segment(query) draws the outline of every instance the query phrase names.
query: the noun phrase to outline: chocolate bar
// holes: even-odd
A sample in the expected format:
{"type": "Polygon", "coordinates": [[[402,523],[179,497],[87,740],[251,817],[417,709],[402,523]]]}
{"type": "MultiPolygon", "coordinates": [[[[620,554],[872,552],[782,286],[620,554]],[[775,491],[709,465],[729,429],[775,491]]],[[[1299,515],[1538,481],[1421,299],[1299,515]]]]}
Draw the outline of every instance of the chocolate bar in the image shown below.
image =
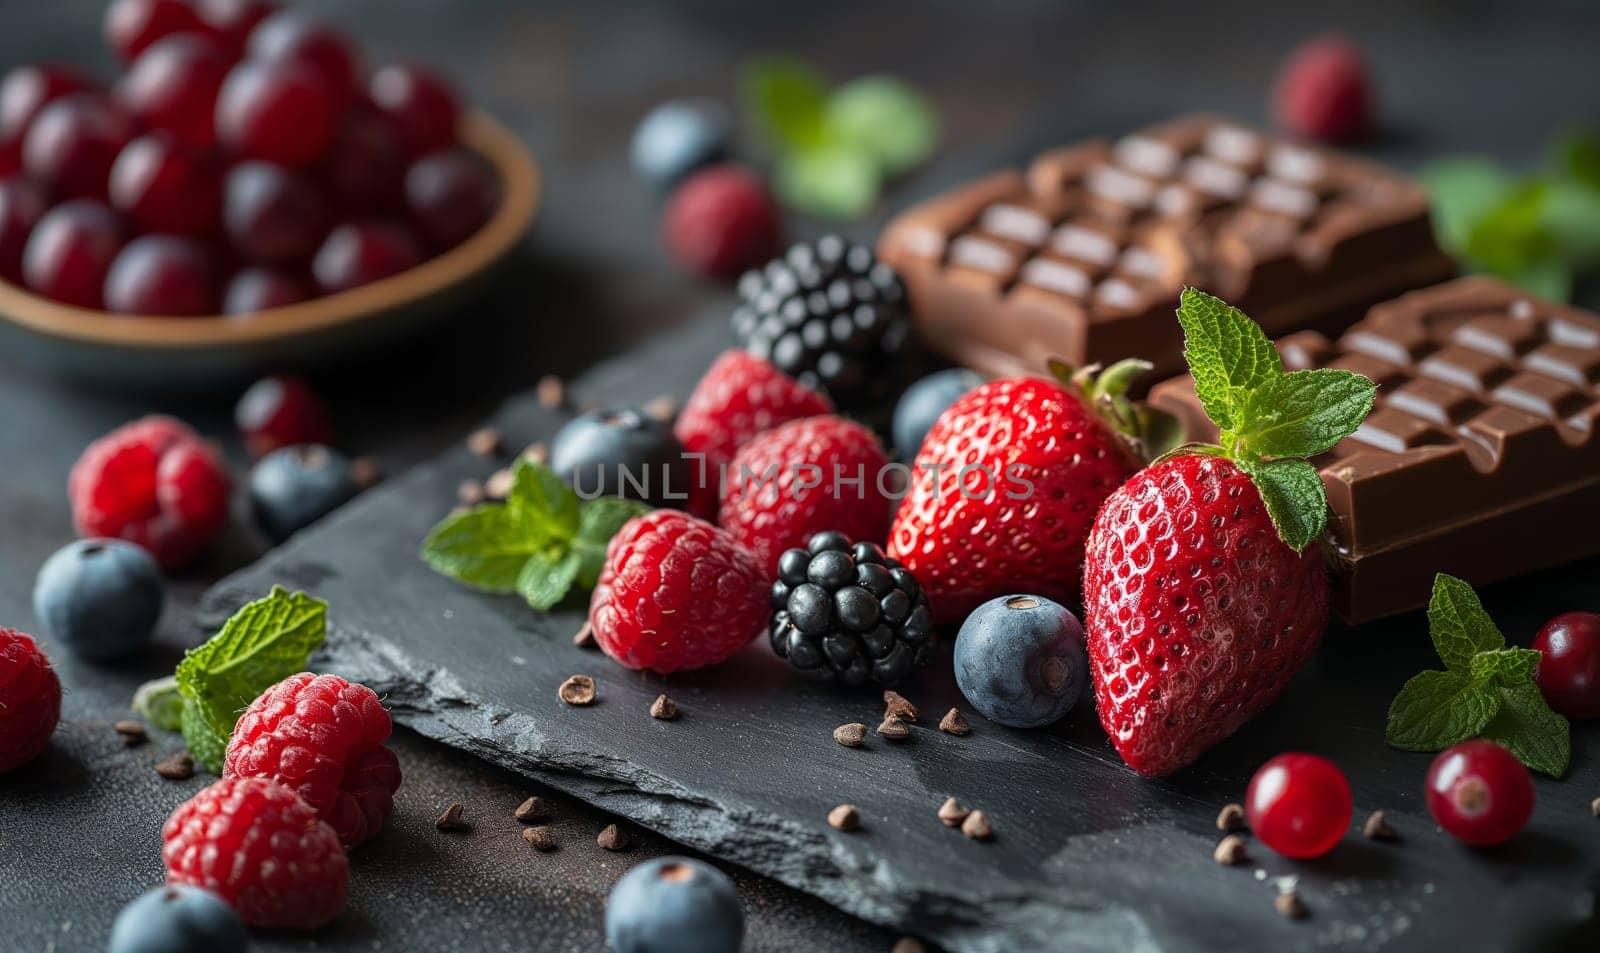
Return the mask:
{"type": "MultiPolygon", "coordinates": [[[[1378,385],[1377,405],[1358,430],[1317,461],[1331,507],[1327,538],[1335,579],[1333,606],[1350,623],[1365,621],[1425,605],[1435,572],[1444,571],[1481,585],[1600,552],[1600,317],[1573,307],[1542,301],[1489,277],[1469,277],[1408,294],[1374,308],[1334,343],[1317,332],[1299,332],[1278,341],[1287,368],[1334,367],[1362,373],[1378,385]]],[[[1191,439],[1215,440],[1216,429],[1205,416],[1186,375],[1155,385],[1150,402],[1181,417],[1191,439]]]]}
{"type": "Polygon", "coordinates": [[[1274,336],[1307,327],[1334,333],[1360,317],[1370,305],[1454,275],[1453,264],[1434,244],[1425,193],[1413,180],[1363,160],[1269,137],[1228,120],[1196,115],[1160,124],[1112,143],[1096,141],[1044,153],[1025,172],[1001,171],[914,207],[892,220],[880,238],[877,254],[904,278],[921,336],[955,362],[997,374],[1039,373],[1052,356],[1077,366],[1135,356],[1151,359],[1163,374],[1182,370],[1180,334],[1172,317],[1182,286],[1192,285],[1238,305],[1274,336]]]}

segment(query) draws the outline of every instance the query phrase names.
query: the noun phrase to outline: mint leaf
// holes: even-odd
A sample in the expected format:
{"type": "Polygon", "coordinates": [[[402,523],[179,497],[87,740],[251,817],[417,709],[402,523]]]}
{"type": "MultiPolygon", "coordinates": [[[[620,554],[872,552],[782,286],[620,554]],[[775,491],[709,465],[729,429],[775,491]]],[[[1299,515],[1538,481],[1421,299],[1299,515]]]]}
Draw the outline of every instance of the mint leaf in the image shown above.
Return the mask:
{"type": "Polygon", "coordinates": [[[214,774],[221,774],[227,745],[231,736],[232,721],[225,731],[209,722],[202,713],[198,704],[185,699],[180,712],[180,728],[190,753],[196,762],[214,774]]]}
{"type": "Polygon", "coordinates": [[[1435,578],[1433,590],[1427,612],[1432,639],[1441,661],[1452,671],[1471,672],[1474,657],[1479,653],[1504,648],[1504,636],[1484,609],[1477,595],[1469,584],[1460,579],[1440,572],[1435,578]]]}
{"type": "Polygon", "coordinates": [[[650,507],[641,502],[614,497],[602,497],[587,502],[582,506],[581,523],[572,551],[581,558],[576,581],[584,589],[592,589],[597,583],[602,570],[609,542],[625,523],[634,518],[650,511],[650,507]]]}
{"type": "Polygon", "coordinates": [[[1505,686],[1498,689],[1501,702],[1498,712],[1482,731],[1483,736],[1504,745],[1527,766],[1556,778],[1563,776],[1569,766],[1571,751],[1570,728],[1568,720],[1550,709],[1537,685],[1530,679],[1513,686],[1505,686]]]}
{"type": "Polygon", "coordinates": [[[1310,457],[1328,450],[1355,430],[1370,411],[1375,400],[1376,386],[1367,378],[1349,371],[1327,368],[1292,372],[1272,378],[1247,395],[1244,405],[1244,422],[1238,436],[1245,452],[1264,457],[1310,457]]]}
{"type": "Polygon", "coordinates": [[[1317,469],[1306,461],[1296,458],[1270,461],[1235,460],[1236,464],[1250,476],[1281,539],[1296,552],[1300,552],[1321,536],[1326,525],[1327,507],[1325,488],[1317,469]]]}
{"type": "Polygon", "coordinates": [[[1509,283],[1533,295],[1555,301],[1564,301],[1570,299],[1574,278],[1573,269],[1565,262],[1552,257],[1536,261],[1523,268],[1501,274],[1509,283]]]}
{"type": "Polygon", "coordinates": [[[532,523],[549,538],[561,541],[569,540],[577,534],[580,522],[580,499],[574,490],[548,467],[524,457],[515,464],[513,484],[505,504],[518,518],[532,523]]]}
{"type": "Polygon", "coordinates": [[[423,543],[421,556],[435,571],[484,591],[507,593],[515,591],[524,564],[533,553],[556,542],[539,523],[534,511],[497,504],[485,504],[446,518],[435,526],[423,543]]]}
{"type": "Polygon", "coordinates": [[[869,211],[876,200],[881,185],[880,166],[871,152],[863,148],[840,145],[827,145],[788,153],[780,157],[775,170],[775,186],[780,199],[786,204],[802,212],[820,217],[843,220],[857,218],[869,211]]]}
{"type": "Polygon", "coordinates": [[[1462,251],[1466,256],[1486,269],[1502,276],[1508,276],[1524,271],[1554,256],[1556,252],[1555,242],[1544,226],[1547,205],[1551,195],[1550,183],[1540,180],[1530,180],[1520,184],[1478,220],[1469,233],[1462,251]]]}
{"type": "Polygon", "coordinates": [[[1415,751],[1437,751],[1478,735],[1501,707],[1498,691],[1478,686],[1464,673],[1453,671],[1424,671],[1407,682],[1394,700],[1389,711],[1385,734],[1387,742],[1394,747],[1415,751]]]}
{"type": "Polygon", "coordinates": [[[1542,656],[1540,652],[1530,649],[1512,647],[1508,648],[1480,651],[1471,658],[1469,674],[1475,682],[1482,683],[1493,681],[1504,687],[1511,688],[1533,680],[1535,670],[1542,656]]]}
{"type": "Polygon", "coordinates": [[[784,57],[764,57],[747,64],[741,77],[741,97],[749,114],[753,115],[760,131],[779,151],[800,150],[818,147],[826,141],[824,114],[827,97],[827,85],[818,73],[800,61],[784,57]]]}
{"type": "Polygon", "coordinates": [[[1434,227],[1440,246],[1456,254],[1463,252],[1474,229],[1481,220],[1516,189],[1516,179],[1492,159],[1480,157],[1457,157],[1438,161],[1423,167],[1419,175],[1429,193],[1434,227]]]}
{"type": "Polygon", "coordinates": [[[1600,263],[1600,184],[1592,185],[1569,180],[1553,182],[1551,196],[1546,208],[1545,225],[1553,237],[1560,259],[1559,264],[1566,272],[1566,282],[1570,288],[1571,270],[1591,268],[1600,263]]]}
{"type": "Polygon", "coordinates": [[[884,175],[893,176],[911,169],[926,159],[935,147],[939,132],[938,117],[929,102],[906,82],[890,76],[868,76],[847,83],[838,88],[827,101],[824,120],[829,139],[872,156],[884,175]]]}
{"type": "Polygon", "coordinates": [[[184,701],[174,676],[152,680],[141,685],[134,694],[131,707],[134,712],[161,729],[175,732],[181,730],[181,720],[184,701]]]}
{"type": "Polygon", "coordinates": [[[1284,372],[1281,358],[1260,327],[1241,312],[1217,298],[1187,287],[1182,293],[1178,315],[1185,337],[1185,357],[1194,379],[1196,392],[1208,416],[1223,431],[1237,431],[1243,422],[1244,396],[1284,372]]]}
{"type": "Polygon", "coordinates": [[[288,676],[304,670],[311,653],[324,641],[326,633],[326,603],[305,594],[274,587],[270,594],[239,609],[211,639],[186,654],[177,667],[176,680],[182,694],[198,708],[198,714],[217,731],[225,735],[231,731],[239,713],[266,688],[288,676]]]}
{"type": "Polygon", "coordinates": [[[570,589],[579,572],[582,562],[581,556],[577,552],[567,551],[562,553],[538,552],[527,558],[517,581],[517,590],[533,609],[546,612],[560,602],[570,589]]]}
{"type": "Polygon", "coordinates": [[[1556,166],[1561,173],[1576,182],[1595,190],[1600,190],[1600,136],[1592,129],[1576,129],[1570,131],[1561,138],[1557,145],[1556,166]]]}

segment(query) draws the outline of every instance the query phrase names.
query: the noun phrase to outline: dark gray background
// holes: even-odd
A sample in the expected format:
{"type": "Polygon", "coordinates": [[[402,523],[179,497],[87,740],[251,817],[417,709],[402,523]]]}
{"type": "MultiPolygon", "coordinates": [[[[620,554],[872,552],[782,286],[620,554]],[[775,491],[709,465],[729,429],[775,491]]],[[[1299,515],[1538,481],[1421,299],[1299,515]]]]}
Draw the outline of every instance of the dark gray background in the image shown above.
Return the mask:
{"type": "MultiPolygon", "coordinates": [[[[1404,166],[1445,151],[1477,151],[1531,164],[1558,130],[1574,120],[1600,122],[1600,87],[1593,71],[1600,19],[1592,5],[1354,3],[1338,6],[1219,4],[688,4],[526,3],[479,0],[337,0],[313,5],[359,31],[373,60],[411,56],[444,66],[472,98],[523,134],[546,170],[546,205],[531,241],[490,300],[411,353],[374,357],[316,382],[335,406],[343,445],[400,469],[445,447],[510,393],[549,371],[570,374],[659,330],[723,311],[726,290],[677,275],[658,253],[654,196],[628,176],[624,149],[633,123],[659,98],[682,94],[731,95],[735,66],[752,53],[787,50],[814,60],[837,79],[883,70],[909,77],[938,101],[948,127],[942,156],[890,195],[885,209],[1035,147],[1087,133],[1113,133],[1187,109],[1206,108],[1264,121],[1267,87],[1280,56],[1299,39],[1333,25],[1351,32],[1368,49],[1380,81],[1385,134],[1365,151],[1404,166]]],[[[351,913],[331,935],[262,937],[261,949],[372,949],[373,922],[406,922],[420,949],[596,949],[604,891],[641,854],[607,855],[589,845],[606,817],[568,802],[560,830],[569,847],[550,857],[526,852],[507,813],[532,785],[403,732],[397,741],[407,774],[394,830],[356,854],[351,913]],[[432,819],[449,800],[462,800],[480,827],[470,839],[434,833],[432,819]]],[[[116,906],[159,879],[159,819],[202,782],[162,783],[149,768],[166,744],[125,752],[109,730],[138,681],[170,669],[181,648],[197,640],[188,609],[204,583],[248,562],[262,545],[242,527],[209,561],[176,582],[157,651],[117,669],[86,667],[54,651],[69,693],[55,745],[36,765],[0,780],[0,947],[29,951],[99,949],[116,906]]],[[[0,623],[33,629],[29,595],[36,566],[71,534],[63,488],[66,470],[88,439],[153,408],[175,412],[221,437],[236,388],[185,397],[117,394],[0,357],[0,623]]],[[[753,950],[886,949],[893,938],[772,883],[741,878],[753,950]]],[[[99,0],[0,3],[0,65],[62,58],[110,69],[98,42],[99,0]]],[[[870,239],[872,225],[848,229],[870,239]]]]}

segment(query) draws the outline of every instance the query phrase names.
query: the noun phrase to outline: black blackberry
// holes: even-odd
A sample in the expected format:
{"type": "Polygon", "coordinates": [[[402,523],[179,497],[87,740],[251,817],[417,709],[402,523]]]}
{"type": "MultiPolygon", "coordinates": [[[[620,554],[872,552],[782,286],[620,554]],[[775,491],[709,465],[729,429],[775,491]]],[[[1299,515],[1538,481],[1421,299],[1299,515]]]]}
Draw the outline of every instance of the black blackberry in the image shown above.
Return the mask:
{"type": "Polygon", "coordinates": [[[747,272],[737,284],[742,301],[732,318],[734,332],[746,348],[808,386],[825,391],[842,410],[866,411],[892,400],[900,390],[903,362],[898,360],[907,343],[910,327],[906,293],[898,276],[865,246],[850,243],[838,235],[828,235],[813,243],[798,243],[763,268],[747,272]]]}
{"type": "Polygon", "coordinates": [[[890,686],[932,660],[937,650],[937,637],[927,599],[912,574],[872,542],[853,543],[839,532],[822,532],[811,537],[806,548],[787,550],[779,560],[779,577],[772,588],[772,605],[776,611],[768,629],[773,650],[795,667],[857,686],[869,679],[890,686]]]}

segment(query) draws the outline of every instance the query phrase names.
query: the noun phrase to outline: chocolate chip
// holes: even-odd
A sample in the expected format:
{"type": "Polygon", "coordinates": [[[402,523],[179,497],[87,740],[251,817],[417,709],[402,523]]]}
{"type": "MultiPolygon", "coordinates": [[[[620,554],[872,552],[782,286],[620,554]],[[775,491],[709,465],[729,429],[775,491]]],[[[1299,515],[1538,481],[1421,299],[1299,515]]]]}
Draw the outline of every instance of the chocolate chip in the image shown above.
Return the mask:
{"type": "Polygon", "coordinates": [[[604,849],[612,852],[625,850],[629,845],[629,839],[616,824],[609,824],[597,836],[597,844],[604,849]]]}
{"type": "Polygon", "coordinates": [[[642,408],[647,415],[657,420],[669,422],[675,417],[678,407],[676,399],[670,395],[661,395],[645,403],[642,408]]]}
{"type": "Polygon", "coordinates": [[[947,799],[938,810],[937,815],[946,826],[957,827],[961,825],[971,813],[969,809],[962,805],[953,795],[947,799]]]}
{"type": "Polygon", "coordinates": [[[906,723],[900,719],[889,717],[884,720],[877,729],[877,733],[884,738],[894,741],[902,740],[909,736],[910,730],[906,723]]]}
{"type": "Polygon", "coordinates": [[[967,736],[970,732],[970,726],[958,708],[951,708],[941,720],[938,727],[943,732],[957,736],[967,736]]]}
{"type": "Polygon", "coordinates": [[[859,812],[855,806],[848,804],[841,804],[832,809],[827,816],[827,823],[835,829],[848,832],[857,830],[860,826],[859,812]]]}
{"type": "Polygon", "coordinates": [[[973,810],[961,824],[961,832],[970,839],[983,841],[990,839],[993,835],[992,828],[985,813],[981,810],[973,810]]]}
{"type": "Polygon", "coordinates": [[[539,404],[546,408],[553,409],[561,407],[565,401],[565,387],[560,378],[553,375],[546,375],[539,380],[536,386],[536,393],[539,404]]]}
{"type": "Polygon", "coordinates": [[[591,623],[587,619],[578,632],[573,636],[572,641],[575,646],[582,648],[592,648],[596,647],[596,642],[594,636],[594,631],[591,623]]]}
{"type": "Polygon", "coordinates": [[[522,457],[534,463],[542,465],[548,463],[549,453],[547,445],[542,442],[535,442],[523,450],[522,457]]]}
{"type": "Polygon", "coordinates": [[[494,500],[504,500],[508,498],[514,483],[514,473],[509,469],[500,469],[491,474],[484,484],[485,493],[488,498],[494,500]]]}
{"type": "Polygon", "coordinates": [[[483,502],[487,496],[483,484],[475,480],[467,479],[458,484],[457,491],[457,496],[460,503],[466,506],[474,506],[483,502]]]}
{"type": "Polygon", "coordinates": [[[832,735],[833,739],[840,745],[847,747],[861,747],[864,742],[866,731],[866,725],[859,723],[846,723],[835,728],[832,735]]]}
{"type": "Polygon", "coordinates": [[[179,752],[155,764],[156,773],[165,779],[182,781],[192,778],[195,772],[195,764],[191,755],[186,752],[179,752]]]}
{"type": "Polygon", "coordinates": [[[1242,864],[1247,860],[1246,844],[1242,838],[1236,834],[1229,834],[1218,843],[1213,854],[1214,861],[1219,865],[1232,866],[1242,864]]]}
{"type": "Polygon", "coordinates": [[[650,706],[650,713],[652,717],[661,720],[674,720],[678,714],[678,709],[674,701],[664,694],[660,694],[650,706]]]}
{"type": "Polygon", "coordinates": [[[1297,892],[1292,889],[1281,893],[1275,898],[1274,905],[1278,913],[1287,919],[1301,919],[1307,916],[1309,912],[1297,892]]]}
{"type": "Polygon", "coordinates": [[[546,819],[554,815],[555,811],[555,805],[546,799],[537,796],[533,796],[528,798],[514,810],[514,817],[519,821],[525,823],[546,819]]]}
{"type": "Polygon", "coordinates": [[[891,949],[891,953],[926,953],[926,948],[921,942],[914,938],[910,937],[903,937],[897,941],[891,949]]]}
{"type": "Polygon", "coordinates": [[[565,703],[576,706],[586,706],[592,704],[596,698],[596,688],[594,679],[586,675],[573,675],[563,682],[558,690],[558,696],[565,703]]]}
{"type": "Polygon", "coordinates": [[[902,695],[892,690],[886,690],[883,694],[883,699],[886,707],[885,714],[885,719],[895,719],[915,723],[918,718],[918,711],[915,705],[902,695]]]}
{"type": "Polygon", "coordinates": [[[148,731],[142,723],[134,720],[119,720],[113,725],[113,729],[118,735],[125,747],[136,747],[148,741],[148,731]]]}
{"type": "Polygon", "coordinates": [[[458,833],[467,832],[472,829],[472,825],[463,818],[463,805],[457,802],[451,804],[437,820],[435,826],[440,832],[458,833]]]}
{"type": "Polygon", "coordinates": [[[532,826],[524,829],[521,835],[525,842],[540,852],[550,852],[556,850],[558,846],[551,829],[547,826],[532,826]]]}
{"type": "Polygon", "coordinates": [[[472,432],[467,439],[467,446],[470,452],[480,457],[489,458],[495,457],[504,452],[504,438],[498,429],[491,427],[484,427],[472,432]]]}
{"type": "Polygon", "coordinates": [[[1385,814],[1382,810],[1374,810],[1363,825],[1363,833],[1369,839],[1390,841],[1398,839],[1397,833],[1387,821],[1385,814]]]}
{"type": "Polygon", "coordinates": [[[1216,819],[1216,828],[1225,832],[1232,832],[1244,829],[1245,825],[1245,815],[1242,807],[1236,803],[1227,803],[1221,810],[1216,819]]]}
{"type": "Polygon", "coordinates": [[[350,462],[350,475],[358,487],[364,490],[372,487],[381,482],[383,475],[383,468],[376,458],[371,456],[361,456],[350,462]]]}

